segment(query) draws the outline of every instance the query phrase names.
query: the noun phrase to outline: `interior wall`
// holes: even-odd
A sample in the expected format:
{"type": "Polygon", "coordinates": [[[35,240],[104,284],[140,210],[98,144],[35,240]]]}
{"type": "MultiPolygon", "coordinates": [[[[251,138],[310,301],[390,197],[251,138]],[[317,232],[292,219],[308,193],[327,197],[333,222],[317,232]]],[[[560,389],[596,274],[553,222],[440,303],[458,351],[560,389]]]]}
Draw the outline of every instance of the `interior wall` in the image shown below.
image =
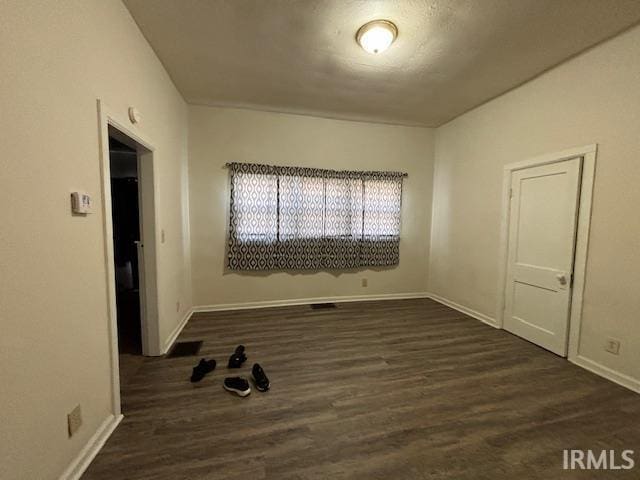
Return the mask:
{"type": "Polygon", "coordinates": [[[189,106],[189,162],[194,306],[205,306],[298,299],[390,294],[421,293],[426,291],[430,222],[433,154],[433,133],[430,129],[365,123],[237,109],[189,106]],[[404,181],[403,196],[400,265],[394,268],[356,271],[331,271],[300,273],[281,272],[251,273],[225,272],[225,251],[229,196],[227,162],[243,162],[338,169],[406,171],[409,175],[404,181]],[[367,277],[368,287],[361,287],[361,279],[367,277]]]}
{"type": "Polygon", "coordinates": [[[1,226],[0,231],[0,314],[3,330],[0,339],[0,376],[3,382],[0,397],[0,479],[50,479],[59,477],[111,412],[111,382],[99,152],[97,98],[101,99],[125,123],[129,106],[134,105],[142,112],[142,122],[130,128],[155,143],[158,227],[165,230],[166,242],[158,245],[158,272],[161,336],[166,339],[191,306],[187,179],[187,106],[120,0],[0,1],[0,113],[2,148],[0,175],[1,226]],[[75,190],[86,190],[94,199],[94,212],[86,217],[71,215],[69,193],[75,190]],[[67,439],[67,413],[80,403],[84,422],[77,435],[67,439]],[[182,302],[177,312],[176,301],[182,302]]]}
{"type": "Polygon", "coordinates": [[[435,146],[434,201],[429,286],[431,292],[495,319],[497,305],[498,259],[503,165],[535,156],[596,142],[598,146],[582,325],[579,352],[581,357],[636,381],[640,380],[640,294],[640,224],[638,218],[640,167],[640,62],[640,27],[636,27],[548,72],[534,80],[464,115],[437,129],[435,146]],[[608,336],[622,341],[619,357],[606,353],[604,346],[608,336]]]}

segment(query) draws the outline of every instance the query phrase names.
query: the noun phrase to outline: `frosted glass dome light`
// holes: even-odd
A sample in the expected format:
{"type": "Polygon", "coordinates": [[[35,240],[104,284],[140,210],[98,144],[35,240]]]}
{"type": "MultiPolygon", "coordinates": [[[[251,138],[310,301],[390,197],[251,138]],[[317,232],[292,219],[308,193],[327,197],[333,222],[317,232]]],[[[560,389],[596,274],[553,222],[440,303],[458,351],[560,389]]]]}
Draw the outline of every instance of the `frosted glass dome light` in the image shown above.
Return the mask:
{"type": "Polygon", "coordinates": [[[359,45],[367,52],[375,54],[380,53],[388,49],[396,38],[398,33],[398,30],[395,24],[387,20],[374,20],[363,25],[358,31],[356,35],[356,39],[359,45]]]}

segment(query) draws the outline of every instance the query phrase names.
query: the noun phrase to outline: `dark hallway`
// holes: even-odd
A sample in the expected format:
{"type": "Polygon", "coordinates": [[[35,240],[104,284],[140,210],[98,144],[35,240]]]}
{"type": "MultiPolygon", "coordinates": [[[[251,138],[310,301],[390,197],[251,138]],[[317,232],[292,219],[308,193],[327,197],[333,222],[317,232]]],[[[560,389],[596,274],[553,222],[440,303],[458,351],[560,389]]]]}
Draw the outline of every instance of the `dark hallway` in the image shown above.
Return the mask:
{"type": "Polygon", "coordinates": [[[140,241],[140,223],[139,208],[137,152],[133,149],[111,137],[109,139],[110,161],[113,229],[118,329],[118,342],[120,354],[142,355],[140,302],[140,283],[138,263],[138,245],[140,241]]]}

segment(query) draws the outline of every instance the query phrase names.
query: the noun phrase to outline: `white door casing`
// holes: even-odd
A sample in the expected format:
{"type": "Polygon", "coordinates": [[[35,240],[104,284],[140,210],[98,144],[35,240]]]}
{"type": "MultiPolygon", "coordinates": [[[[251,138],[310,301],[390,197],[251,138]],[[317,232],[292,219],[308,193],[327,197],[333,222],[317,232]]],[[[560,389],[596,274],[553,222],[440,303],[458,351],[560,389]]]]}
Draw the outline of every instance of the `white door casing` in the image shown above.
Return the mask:
{"type": "Polygon", "coordinates": [[[109,323],[109,338],[111,362],[112,412],[117,418],[122,418],[120,392],[119,361],[113,237],[109,143],[109,128],[112,127],[125,137],[120,139],[125,142],[129,139],[142,148],[138,152],[139,160],[138,165],[142,184],[138,192],[145,197],[140,203],[140,212],[143,228],[141,238],[145,247],[139,268],[144,277],[140,287],[145,289],[141,294],[141,315],[143,342],[143,354],[148,355],[161,355],[163,348],[159,334],[157,281],[157,261],[156,252],[157,236],[154,231],[157,220],[155,201],[158,196],[157,183],[154,179],[154,150],[153,143],[143,137],[139,131],[134,132],[127,122],[109,109],[101,101],[97,99],[99,144],[101,172],[101,195],[104,238],[107,308],[109,323]]]}
{"type": "Polygon", "coordinates": [[[582,158],[578,157],[558,162],[516,170],[511,173],[511,195],[509,217],[507,266],[505,296],[504,328],[561,356],[566,356],[571,306],[571,295],[582,158]]]}

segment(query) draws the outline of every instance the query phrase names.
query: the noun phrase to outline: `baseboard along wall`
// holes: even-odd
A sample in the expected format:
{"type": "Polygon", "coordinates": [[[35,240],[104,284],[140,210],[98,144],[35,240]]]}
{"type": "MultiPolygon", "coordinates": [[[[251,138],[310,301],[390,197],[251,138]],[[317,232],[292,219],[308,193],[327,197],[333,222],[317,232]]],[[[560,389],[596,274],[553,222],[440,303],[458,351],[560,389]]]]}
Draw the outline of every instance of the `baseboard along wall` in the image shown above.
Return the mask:
{"type": "Polygon", "coordinates": [[[96,456],[119,424],[123,420],[123,415],[109,415],[98,428],[79,453],[59,478],[59,480],[79,480],[85,471],[96,456]]]}

